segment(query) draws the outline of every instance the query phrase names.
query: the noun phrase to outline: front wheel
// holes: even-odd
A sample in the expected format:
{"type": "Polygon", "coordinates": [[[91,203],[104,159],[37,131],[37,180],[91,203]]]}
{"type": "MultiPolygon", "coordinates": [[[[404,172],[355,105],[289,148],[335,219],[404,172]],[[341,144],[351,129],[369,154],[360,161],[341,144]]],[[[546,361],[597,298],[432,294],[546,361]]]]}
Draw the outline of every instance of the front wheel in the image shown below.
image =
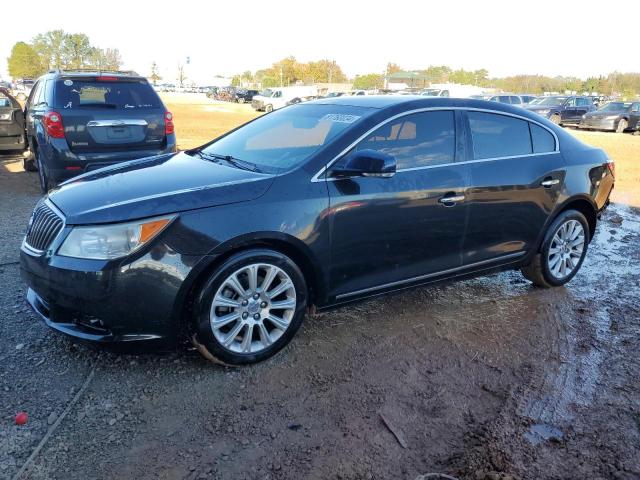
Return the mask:
{"type": "Polygon", "coordinates": [[[626,119],[621,119],[618,123],[617,127],[616,128],[616,133],[624,133],[628,126],[628,123],[626,119]]]}
{"type": "Polygon", "coordinates": [[[265,112],[268,113],[272,112],[273,110],[273,106],[270,104],[269,104],[265,106],[265,112]]]}
{"type": "Polygon", "coordinates": [[[555,124],[558,125],[562,124],[561,123],[561,119],[560,115],[556,114],[555,114],[550,117],[550,121],[555,124]]]}
{"type": "Polygon", "coordinates": [[[307,287],[303,274],[293,260],[281,253],[266,249],[255,249],[236,254],[223,263],[213,274],[202,288],[194,304],[194,320],[192,341],[201,353],[210,360],[229,365],[251,364],[271,357],[289,343],[299,328],[305,315],[307,304],[307,287]]]}
{"type": "Polygon", "coordinates": [[[521,269],[524,276],[537,286],[547,288],[566,284],[575,276],[582,264],[587,251],[589,240],[589,225],[583,214],[575,210],[567,210],[559,215],[547,230],[540,252],[534,256],[531,263],[521,269]]]}

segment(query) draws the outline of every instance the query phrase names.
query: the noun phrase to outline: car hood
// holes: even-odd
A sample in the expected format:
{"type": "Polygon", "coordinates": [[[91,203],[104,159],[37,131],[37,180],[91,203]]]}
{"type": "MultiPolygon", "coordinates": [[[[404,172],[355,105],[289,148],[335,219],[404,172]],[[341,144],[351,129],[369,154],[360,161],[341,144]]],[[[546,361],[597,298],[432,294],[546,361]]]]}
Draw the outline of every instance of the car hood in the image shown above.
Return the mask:
{"type": "Polygon", "coordinates": [[[274,176],[240,169],[216,163],[183,153],[179,153],[140,159],[116,165],[85,174],[66,182],[49,194],[49,198],[65,215],[67,225],[119,222],[183,211],[253,200],[264,194],[273,182],[274,176]]]}

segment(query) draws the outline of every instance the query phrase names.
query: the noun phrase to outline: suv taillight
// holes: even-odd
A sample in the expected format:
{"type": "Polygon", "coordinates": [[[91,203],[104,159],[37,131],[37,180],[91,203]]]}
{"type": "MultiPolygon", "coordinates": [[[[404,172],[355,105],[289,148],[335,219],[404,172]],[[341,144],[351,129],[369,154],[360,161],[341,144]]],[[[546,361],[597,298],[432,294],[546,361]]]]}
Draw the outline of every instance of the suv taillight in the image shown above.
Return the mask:
{"type": "Polygon", "coordinates": [[[49,136],[55,138],[64,138],[65,135],[62,120],[62,116],[58,113],[54,111],[50,111],[45,114],[43,118],[43,123],[46,131],[49,136]]]}
{"type": "Polygon", "coordinates": [[[174,128],[173,117],[172,113],[167,111],[164,115],[165,121],[165,133],[166,135],[173,134],[175,129],[174,128]]]}

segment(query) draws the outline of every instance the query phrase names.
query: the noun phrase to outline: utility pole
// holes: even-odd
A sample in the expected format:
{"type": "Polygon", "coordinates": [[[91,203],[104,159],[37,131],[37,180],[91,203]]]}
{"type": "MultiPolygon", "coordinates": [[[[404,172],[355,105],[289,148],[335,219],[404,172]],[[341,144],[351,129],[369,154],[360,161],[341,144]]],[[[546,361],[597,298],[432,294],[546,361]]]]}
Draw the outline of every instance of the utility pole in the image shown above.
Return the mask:
{"type": "Polygon", "coordinates": [[[280,69],[280,85],[281,87],[285,86],[283,84],[283,68],[281,64],[280,69]]]}

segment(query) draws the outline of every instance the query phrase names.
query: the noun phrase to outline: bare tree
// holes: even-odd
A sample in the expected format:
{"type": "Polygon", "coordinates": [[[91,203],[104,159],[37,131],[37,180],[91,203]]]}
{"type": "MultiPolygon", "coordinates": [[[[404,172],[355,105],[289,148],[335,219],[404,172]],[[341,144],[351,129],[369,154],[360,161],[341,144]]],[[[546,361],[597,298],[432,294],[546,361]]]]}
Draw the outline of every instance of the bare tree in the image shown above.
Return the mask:
{"type": "Polygon", "coordinates": [[[187,77],[184,70],[184,66],[180,64],[178,67],[178,75],[177,79],[180,87],[183,87],[187,77]]]}

